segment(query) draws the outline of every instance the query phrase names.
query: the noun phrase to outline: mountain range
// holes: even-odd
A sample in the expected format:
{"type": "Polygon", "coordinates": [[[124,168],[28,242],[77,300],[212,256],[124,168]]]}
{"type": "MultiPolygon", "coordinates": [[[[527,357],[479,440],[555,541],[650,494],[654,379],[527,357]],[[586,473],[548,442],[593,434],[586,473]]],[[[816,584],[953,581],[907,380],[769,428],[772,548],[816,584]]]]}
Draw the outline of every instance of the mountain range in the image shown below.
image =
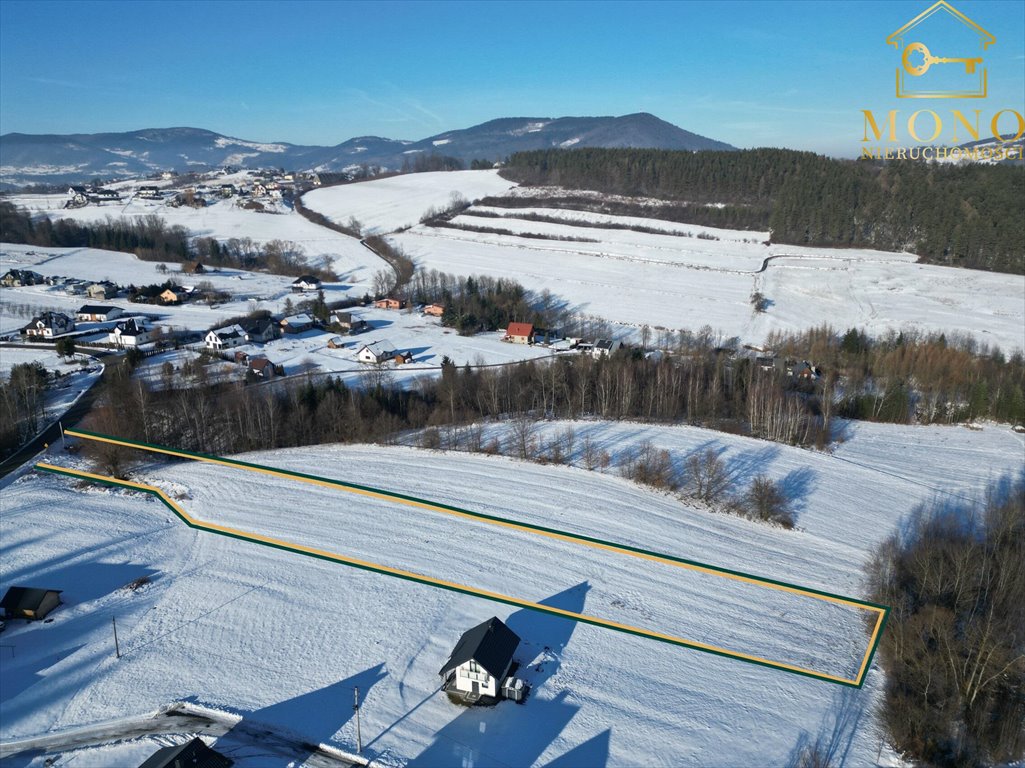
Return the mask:
{"type": "Polygon", "coordinates": [[[340,171],[363,164],[397,170],[418,155],[442,154],[468,162],[475,159],[497,161],[516,151],[558,147],[625,147],[688,150],[734,150],[734,146],[686,131],[645,112],[617,117],[499,118],[465,129],[449,131],[414,142],[369,136],[353,138],[331,147],[244,140],[197,128],[148,129],[121,133],[46,135],[11,133],[0,136],[0,184],[6,187],[43,183],[67,183],[99,177],[105,179],[143,176],[158,171],[202,170],[224,166],[281,167],[292,170],[340,171]]]}

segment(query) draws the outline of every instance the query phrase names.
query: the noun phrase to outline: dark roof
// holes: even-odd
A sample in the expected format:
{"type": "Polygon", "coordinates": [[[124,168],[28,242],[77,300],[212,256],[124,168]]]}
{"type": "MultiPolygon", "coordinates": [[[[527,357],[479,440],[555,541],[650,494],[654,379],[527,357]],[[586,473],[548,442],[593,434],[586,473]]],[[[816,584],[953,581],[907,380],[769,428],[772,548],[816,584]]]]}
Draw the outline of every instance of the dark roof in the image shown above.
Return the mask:
{"type": "Polygon", "coordinates": [[[111,311],[116,310],[120,310],[120,308],[109,305],[90,305],[89,304],[81,306],[77,311],[78,314],[107,314],[111,311]]]}
{"type": "Polygon", "coordinates": [[[61,590],[53,590],[12,586],[8,590],[0,603],[0,607],[8,612],[34,611],[38,609],[47,595],[51,593],[61,595],[61,590]]]}
{"type": "Polygon", "coordinates": [[[165,747],[157,751],[138,767],[140,768],[230,768],[234,761],[209,748],[200,738],[196,737],[191,741],[181,745],[165,747]]]}
{"type": "Polygon", "coordinates": [[[303,275],[294,280],[293,284],[305,283],[312,284],[320,284],[321,281],[316,277],[311,275],[303,275]]]}
{"type": "Polygon", "coordinates": [[[448,661],[441,669],[439,675],[445,675],[451,670],[472,659],[494,677],[500,676],[507,668],[520,641],[518,636],[495,616],[464,633],[453,650],[448,661]]]}

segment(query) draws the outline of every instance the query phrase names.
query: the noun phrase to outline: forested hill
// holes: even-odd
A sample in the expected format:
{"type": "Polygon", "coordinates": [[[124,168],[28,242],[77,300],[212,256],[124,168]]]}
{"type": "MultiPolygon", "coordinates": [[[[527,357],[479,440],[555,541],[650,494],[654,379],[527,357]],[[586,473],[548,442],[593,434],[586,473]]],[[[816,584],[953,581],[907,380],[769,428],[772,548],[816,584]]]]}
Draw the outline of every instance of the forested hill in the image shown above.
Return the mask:
{"type": "Polygon", "coordinates": [[[913,161],[881,163],[832,159],[806,152],[770,149],[692,152],[621,149],[583,149],[526,151],[512,155],[502,175],[520,183],[599,191],[610,194],[649,197],[691,203],[667,207],[680,220],[746,229],[770,229],[773,242],[800,245],[864,247],[915,252],[924,262],[1021,274],[1025,272],[1025,171],[1019,166],[962,165],[944,166],[913,161]],[[707,203],[725,204],[725,208],[708,208],[707,203]]]}

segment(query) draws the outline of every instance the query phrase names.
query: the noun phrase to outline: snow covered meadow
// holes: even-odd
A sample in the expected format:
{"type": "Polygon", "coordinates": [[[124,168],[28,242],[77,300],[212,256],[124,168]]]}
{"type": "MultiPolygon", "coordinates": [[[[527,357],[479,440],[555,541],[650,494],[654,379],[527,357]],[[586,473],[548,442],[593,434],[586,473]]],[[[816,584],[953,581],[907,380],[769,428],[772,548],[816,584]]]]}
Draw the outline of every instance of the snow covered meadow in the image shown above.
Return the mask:
{"type": "MultiPolygon", "coordinates": [[[[3,642],[13,647],[0,700],[3,742],[157,709],[177,699],[200,704],[354,753],[351,688],[361,688],[364,755],[380,765],[780,765],[801,739],[824,738],[852,764],[893,763],[873,713],[881,693],[881,673],[874,668],[860,691],[781,672],[187,529],[151,498],[31,473],[3,490],[1,581],[63,588],[65,601],[50,624],[8,626],[3,642]],[[438,692],[437,672],[460,633],[495,614],[521,635],[519,674],[534,686],[527,703],[463,710],[438,692]],[[109,620],[116,615],[123,658],[114,659],[109,620]]],[[[615,453],[649,441],[678,455],[708,446],[720,452],[738,483],[761,471],[782,482],[798,511],[798,529],[789,531],[697,509],[614,476],[573,467],[526,464],[510,459],[392,447],[326,446],[247,455],[248,460],[319,474],[642,547],[841,594],[863,596],[862,568],[872,550],[916,504],[937,497],[966,501],[1003,476],[1020,472],[1023,438],[1005,427],[904,427],[854,423],[834,453],[817,453],[694,428],[599,422],[545,424],[552,433],[574,427],[578,449],[584,437],[615,453]]],[[[136,479],[159,485],[198,517],[576,611],[674,631],[710,642],[742,642],[778,653],[818,654],[820,663],[841,659],[866,636],[843,616],[797,600],[777,600],[717,578],[678,574],[644,562],[412,508],[213,465],[157,462],[142,468],[136,479]]],[[[222,745],[245,766],[263,765],[226,738],[222,745]]]]}

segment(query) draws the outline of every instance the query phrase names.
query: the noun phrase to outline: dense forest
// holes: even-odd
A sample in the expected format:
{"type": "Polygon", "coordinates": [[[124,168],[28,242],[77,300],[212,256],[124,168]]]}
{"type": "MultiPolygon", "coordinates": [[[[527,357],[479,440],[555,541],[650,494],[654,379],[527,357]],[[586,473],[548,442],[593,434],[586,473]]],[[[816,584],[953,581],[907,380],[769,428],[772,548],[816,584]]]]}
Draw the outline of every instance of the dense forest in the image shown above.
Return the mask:
{"type": "Polygon", "coordinates": [[[633,149],[535,150],[511,155],[502,175],[517,182],[675,201],[676,220],[708,225],[709,204],[725,204],[715,216],[723,226],[744,229],[770,229],[773,242],[800,245],[910,250],[929,263],[1025,274],[1025,217],[1021,216],[1025,192],[1025,169],[1019,166],[941,165],[913,161],[877,162],[839,160],[793,150],[761,149],[732,152],[686,152],[633,149]]]}

